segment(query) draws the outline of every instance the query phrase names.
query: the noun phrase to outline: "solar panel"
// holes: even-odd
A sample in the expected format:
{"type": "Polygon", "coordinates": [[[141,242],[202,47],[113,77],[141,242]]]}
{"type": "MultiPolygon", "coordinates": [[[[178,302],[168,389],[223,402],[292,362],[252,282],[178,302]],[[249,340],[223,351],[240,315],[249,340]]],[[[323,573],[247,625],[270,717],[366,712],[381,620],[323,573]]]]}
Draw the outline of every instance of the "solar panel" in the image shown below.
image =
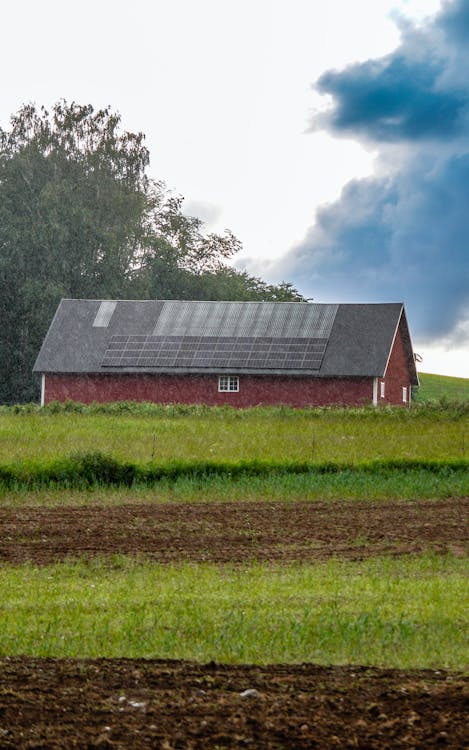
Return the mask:
{"type": "Polygon", "coordinates": [[[117,305],[117,301],[107,300],[103,300],[100,304],[93,323],[93,327],[108,327],[110,321],[115,309],[117,305]]]}
{"type": "Polygon", "coordinates": [[[333,304],[278,303],[272,302],[187,301],[164,301],[153,331],[154,336],[186,335],[190,336],[199,335],[210,337],[220,336],[232,339],[238,336],[257,338],[266,338],[273,334],[279,338],[307,338],[311,337],[328,338],[331,332],[338,306],[333,304]]]}
{"type": "Polygon", "coordinates": [[[295,370],[320,370],[328,340],[324,338],[311,338],[243,337],[239,338],[210,336],[206,337],[194,336],[152,336],[120,335],[111,337],[102,361],[102,367],[137,368],[193,368],[218,369],[226,367],[233,369],[250,369],[270,370],[274,369],[295,370]]]}

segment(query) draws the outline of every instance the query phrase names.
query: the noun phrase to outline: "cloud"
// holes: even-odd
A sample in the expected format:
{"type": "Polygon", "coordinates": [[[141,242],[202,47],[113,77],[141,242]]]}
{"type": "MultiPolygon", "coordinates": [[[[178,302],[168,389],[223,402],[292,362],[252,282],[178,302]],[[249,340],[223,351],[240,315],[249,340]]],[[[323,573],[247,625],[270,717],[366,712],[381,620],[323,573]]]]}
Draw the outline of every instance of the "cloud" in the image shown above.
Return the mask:
{"type": "Polygon", "coordinates": [[[411,59],[404,55],[391,55],[380,61],[369,61],[363,64],[351,66],[343,72],[330,71],[321,76],[316,86],[320,93],[332,95],[336,103],[332,110],[319,116],[316,120],[315,127],[326,128],[338,133],[362,134],[376,140],[385,141],[416,140],[436,138],[447,139],[466,132],[469,120],[469,92],[458,87],[453,90],[439,90],[438,78],[442,70],[442,61],[425,62],[411,59]]]}
{"type": "Polygon", "coordinates": [[[187,216],[194,216],[199,218],[203,221],[207,228],[217,223],[222,213],[221,207],[210,202],[197,200],[185,200],[183,206],[183,213],[187,216]]]}
{"type": "Polygon", "coordinates": [[[444,9],[438,21],[439,24],[445,33],[449,41],[453,41],[463,45],[469,42],[469,5],[463,0],[451,3],[445,2],[444,9]]]}
{"type": "Polygon", "coordinates": [[[469,319],[469,77],[469,0],[444,3],[441,12],[420,28],[401,23],[401,43],[393,53],[381,59],[351,65],[342,71],[326,71],[315,84],[319,91],[332,97],[332,108],[317,115],[313,123],[314,128],[325,128],[335,135],[358,139],[374,148],[379,154],[375,176],[346,184],[339,201],[319,209],[316,220],[303,241],[282,260],[280,272],[317,299],[388,301],[404,300],[408,308],[415,335],[428,338],[465,339],[469,345],[468,327],[463,322],[469,319]]]}
{"type": "Polygon", "coordinates": [[[312,296],[352,300],[405,301],[412,310],[413,323],[422,335],[445,335],[469,309],[469,212],[468,197],[469,175],[469,154],[450,158],[437,167],[430,161],[424,166],[418,157],[411,159],[395,176],[355,181],[347,185],[339,202],[319,210],[316,223],[295,253],[295,267],[300,270],[302,277],[309,271],[312,296]]]}

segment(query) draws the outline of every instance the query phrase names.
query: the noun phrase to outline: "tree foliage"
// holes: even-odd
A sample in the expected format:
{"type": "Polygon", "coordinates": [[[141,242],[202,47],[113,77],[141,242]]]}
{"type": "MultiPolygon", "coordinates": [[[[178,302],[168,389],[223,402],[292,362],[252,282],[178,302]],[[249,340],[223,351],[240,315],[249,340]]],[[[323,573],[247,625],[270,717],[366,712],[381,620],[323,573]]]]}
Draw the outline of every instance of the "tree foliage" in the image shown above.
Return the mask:
{"type": "Polygon", "coordinates": [[[228,262],[241,248],[239,240],[228,230],[222,235],[205,232],[200,219],[183,215],[181,198],[168,192],[164,183],[148,178],[149,155],[142,133],[121,132],[120,116],[107,108],[96,111],[90,106],[60,101],[49,111],[26,104],[11,119],[9,130],[0,130],[0,402],[19,402],[37,398],[38,384],[33,380],[31,370],[52,316],[61,297],[98,298],[263,299],[303,299],[289,284],[272,286],[246,273],[234,270],[228,262]]]}

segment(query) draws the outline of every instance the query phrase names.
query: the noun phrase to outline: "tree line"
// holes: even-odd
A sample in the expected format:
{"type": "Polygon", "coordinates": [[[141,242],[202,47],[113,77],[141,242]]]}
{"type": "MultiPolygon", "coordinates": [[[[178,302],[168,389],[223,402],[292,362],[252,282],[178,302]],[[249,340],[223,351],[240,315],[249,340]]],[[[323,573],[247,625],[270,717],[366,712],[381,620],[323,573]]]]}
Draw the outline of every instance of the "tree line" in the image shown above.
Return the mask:
{"type": "Polygon", "coordinates": [[[304,300],[290,283],[273,285],[232,267],[228,262],[241,248],[241,242],[228,230],[221,234],[206,232],[200,218],[187,216],[182,211],[182,198],[170,192],[163,181],[151,179],[148,174],[149,154],[143,134],[122,131],[120,115],[107,108],[95,111],[92,106],[60,101],[49,111],[31,104],[25,105],[11,118],[9,130],[0,129],[0,403],[19,403],[38,399],[39,386],[32,374],[33,365],[60,298],[96,298],[240,300],[304,300]]]}

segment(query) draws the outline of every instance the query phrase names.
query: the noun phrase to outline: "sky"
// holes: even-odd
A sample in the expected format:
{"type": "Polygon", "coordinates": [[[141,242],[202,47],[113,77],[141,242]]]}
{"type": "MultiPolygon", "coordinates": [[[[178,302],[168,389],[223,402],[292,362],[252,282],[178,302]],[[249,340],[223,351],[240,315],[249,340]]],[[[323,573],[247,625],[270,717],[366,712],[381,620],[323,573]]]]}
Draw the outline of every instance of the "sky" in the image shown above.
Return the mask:
{"type": "Polygon", "coordinates": [[[205,220],[208,231],[232,230],[244,245],[234,264],[271,283],[290,281],[307,297],[319,302],[405,302],[415,351],[423,357],[419,370],[469,378],[469,0],[251,0],[53,0],[23,0],[22,4],[8,3],[2,11],[0,126],[7,130],[10,116],[28,101],[48,107],[61,98],[100,108],[107,105],[122,115],[122,128],[145,133],[151,160],[148,174],[185,197],[184,210],[205,220]]]}

